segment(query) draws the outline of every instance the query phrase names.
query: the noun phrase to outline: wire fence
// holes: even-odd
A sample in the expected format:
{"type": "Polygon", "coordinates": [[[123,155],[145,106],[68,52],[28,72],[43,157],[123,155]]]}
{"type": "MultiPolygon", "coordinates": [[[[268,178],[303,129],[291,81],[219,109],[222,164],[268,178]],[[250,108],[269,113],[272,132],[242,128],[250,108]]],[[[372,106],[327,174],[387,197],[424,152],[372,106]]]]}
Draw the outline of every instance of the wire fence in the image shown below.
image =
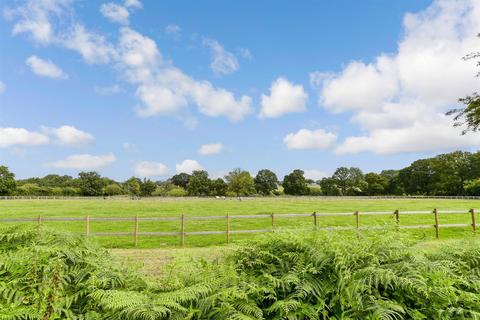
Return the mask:
{"type": "Polygon", "coordinates": [[[361,225],[361,216],[382,216],[389,215],[394,217],[396,229],[433,229],[437,240],[440,236],[440,228],[461,228],[470,227],[474,235],[478,225],[476,225],[476,209],[462,210],[441,210],[434,209],[430,211],[398,211],[364,212],[356,211],[352,212],[330,213],[315,212],[311,213],[299,213],[239,215],[193,216],[180,215],[175,217],[141,217],[137,215],[133,217],[96,217],[88,215],[84,217],[48,217],[38,216],[34,218],[8,218],[0,219],[0,224],[7,223],[16,223],[35,222],[39,225],[46,221],[65,222],[84,222],[84,235],[89,236],[114,237],[121,236],[133,236],[133,242],[136,247],[139,241],[139,236],[174,236],[180,238],[180,245],[185,246],[186,236],[197,235],[225,235],[227,244],[231,241],[231,235],[237,234],[260,233],[272,232],[286,230],[275,227],[277,219],[312,218],[311,223],[314,230],[357,230],[357,231],[382,228],[382,226],[361,225]],[[124,222],[128,221],[132,222],[131,232],[91,232],[91,223],[95,221],[124,222]],[[178,221],[180,231],[139,231],[139,223],[143,221],[178,221]],[[225,220],[225,229],[221,230],[197,231],[187,231],[187,222],[201,220],[225,220]],[[270,219],[269,228],[257,229],[245,229],[233,230],[231,226],[232,221],[242,219],[270,219]],[[432,214],[432,224],[406,225],[401,225],[401,216],[408,215],[425,215],[432,214]],[[353,215],[352,225],[346,226],[322,226],[321,222],[323,217],[347,217],[353,215]],[[470,223],[440,224],[440,215],[468,214],[470,223]]]}

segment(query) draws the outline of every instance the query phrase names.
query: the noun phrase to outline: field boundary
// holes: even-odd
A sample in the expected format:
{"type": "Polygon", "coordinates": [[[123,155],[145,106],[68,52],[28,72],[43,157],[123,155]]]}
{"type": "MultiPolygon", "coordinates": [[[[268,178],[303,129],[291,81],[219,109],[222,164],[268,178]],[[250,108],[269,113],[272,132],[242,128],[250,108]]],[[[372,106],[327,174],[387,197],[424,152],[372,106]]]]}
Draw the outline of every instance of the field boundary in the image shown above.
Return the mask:
{"type": "Polygon", "coordinates": [[[285,230],[287,229],[276,229],[276,219],[311,217],[314,230],[331,230],[329,231],[353,230],[362,231],[360,230],[378,229],[385,228],[381,226],[362,226],[360,222],[360,216],[379,215],[392,215],[395,219],[395,227],[398,229],[428,229],[433,228],[437,240],[440,236],[440,228],[458,228],[471,227],[473,234],[476,234],[477,225],[476,220],[476,209],[462,210],[441,210],[434,209],[431,211],[399,211],[359,212],[361,211],[330,213],[323,213],[319,212],[307,213],[299,213],[240,215],[231,215],[231,214],[211,216],[186,216],[184,213],[177,217],[139,217],[138,215],[133,217],[96,217],[88,215],[84,217],[48,217],[38,216],[35,218],[8,218],[0,219],[0,224],[7,223],[35,222],[40,225],[44,222],[51,221],[63,222],[84,221],[85,225],[84,235],[89,236],[102,236],[106,237],[125,236],[133,236],[134,245],[137,246],[139,241],[139,236],[180,236],[180,245],[185,246],[185,237],[192,235],[226,235],[226,242],[229,243],[233,234],[258,233],[265,233],[285,230]],[[132,231],[128,232],[91,232],[90,225],[92,221],[133,221],[132,231]],[[150,232],[143,232],[139,230],[139,221],[180,221],[180,231],[150,232]],[[224,230],[206,231],[187,231],[186,228],[187,221],[210,220],[224,220],[226,221],[224,230]],[[237,219],[270,219],[270,228],[266,229],[236,230],[232,230],[231,225],[232,220],[237,219]],[[400,219],[402,215],[424,215],[427,214],[432,214],[434,224],[412,225],[400,225],[400,219]],[[320,227],[321,218],[329,216],[352,216],[352,226],[338,226],[320,227]],[[440,214],[468,214],[472,223],[464,224],[440,224],[440,214]]]}
{"type": "Polygon", "coordinates": [[[256,197],[252,196],[244,197],[203,197],[193,196],[175,197],[151,196],[147,197],[133,196],[135,197],[127,196],[0,196],[0,200],[148,200],[169,201],[174,200],[178,201],[195,199],[200,200],[210,200],[214,199],[219,200],[237,200],[244,201],[262,199],[296,199],[329,200],[343,200],[347,199],[356,200],[379,200],[426,199],[467,200],[480,200],[480,196],[424,196],[420,195],[400,196],[389,195],[381,196],[313,196],[309,195],[303,196],[300,195],[296,196],[283,195],[281,196],[263,196],[256,197]]]}

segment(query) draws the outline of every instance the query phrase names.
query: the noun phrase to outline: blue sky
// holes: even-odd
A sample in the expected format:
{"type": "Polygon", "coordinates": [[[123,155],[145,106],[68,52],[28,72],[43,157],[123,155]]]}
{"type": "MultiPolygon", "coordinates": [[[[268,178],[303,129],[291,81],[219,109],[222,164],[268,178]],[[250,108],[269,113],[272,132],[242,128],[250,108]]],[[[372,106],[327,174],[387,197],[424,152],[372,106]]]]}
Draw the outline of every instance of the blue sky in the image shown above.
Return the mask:
{"type": "Polygon", "coordinates": [[[82,170],[91,170],[121,180],[133,175],[162,179],[177,172],[205,168],[214,176],[221,176],[233,168],[239,167],[253,172],[269,167],[281,176],[296,168],[304,169],[309,177],[317,179],[341,166],[357,166],[367,171],[404,167],[415,159],[457,149],[475,151],[480,145],[478,133],[461,137],[443,112],[456,105],[457,98],[476,90],[479,84],[473,63],[460,60],[465,53],[480,49],[480,42],[475,36],[480,30],[480,3],[476,1],[259,1],[108,1],[40,0],[12,1],[0,0],[2,15],[0,22],[0,163],[8,166],[21,178],[56,173],[73,175],[82,170]]]}

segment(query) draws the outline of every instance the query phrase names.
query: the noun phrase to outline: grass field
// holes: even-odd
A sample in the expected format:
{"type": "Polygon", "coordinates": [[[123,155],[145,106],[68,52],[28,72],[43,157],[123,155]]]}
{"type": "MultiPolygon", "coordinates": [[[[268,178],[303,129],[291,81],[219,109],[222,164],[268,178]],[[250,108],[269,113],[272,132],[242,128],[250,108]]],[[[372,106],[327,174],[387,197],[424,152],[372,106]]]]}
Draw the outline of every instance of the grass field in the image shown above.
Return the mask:
{"type": "MultiPolygon", "coordinates": [[[[299,198],[262,198],[238,200],[234,199],[196,199],[182,198],[178,199],[104,200],[12,200],[0,201],[0,218],[73,217],[122,217],[133,218],[136,214],[140,217],[178,217],[184,213],[186,217],[197,216],[236,214],[248,215],[276,213],[276,229],[298,229],[305,233],[313,230],[313,217],[289,218],[280,218],[281,213],[323,213],[352,212],[352,216],[334,217],[320,217],[318,221],[320,227],[335,226],[354,226],[355,220],[353,212],[357,210],[361,212],[390,211],[418,211],[439,209],[440,224],[471,223],[468,209],[479,207],[480,202],[476,200],[414,199],[345,199],[299,198]],[[465,210],[465,214],[441,214],[442,210],[465,210]]],[[[133,221],[91,221],[91,232],[133,232],[133,221]]],[[[141,221],[138,228],[142,232],[180,232],[180,221],[141,221]]],[[[168,237],[139,236],[139,248],[162,248],[176,246],[180,241],[179,237],[172,236],[168,237]]],[[[226,220],[186,221],[186,231],[226,231],[226,220]]],[[[211,246],[225,244],[226,235],[191,235],[186,238],[186,246],[211,246]]],[[[271,225],[270,217],[260,219],[232,219],[231,230],[259,229],[268,229],[271,225]]],[[[130,235],[121,237],[98,237],[101,244],[108,247],[126,248],[133,247],[133,239],[130,235]]],[[[361,226],[395,226],[393,215],[384,216],[361,216],[360,221],[361,226]]],[[[85,221],[65,222],[49,221],[44,223],[60,230],[80,233],[85,232],[85,221]]],[[[434,224],[433,214],[400,216],[401,225],[413,225],[434,224]]],[[[451,228],[439,230],[441,239],[460,238],[472,235],[471,228],[451,228]]],[[[400,231],[411,233],[416,236],[431,240],[435,235],[433,227],[431,229],[400,231]]],[[[248,239],[257,236],[250,234],[232,235],[232,241],[248,239]]],[[[14,223],[4,223],[4,228],[14,223]]]]}

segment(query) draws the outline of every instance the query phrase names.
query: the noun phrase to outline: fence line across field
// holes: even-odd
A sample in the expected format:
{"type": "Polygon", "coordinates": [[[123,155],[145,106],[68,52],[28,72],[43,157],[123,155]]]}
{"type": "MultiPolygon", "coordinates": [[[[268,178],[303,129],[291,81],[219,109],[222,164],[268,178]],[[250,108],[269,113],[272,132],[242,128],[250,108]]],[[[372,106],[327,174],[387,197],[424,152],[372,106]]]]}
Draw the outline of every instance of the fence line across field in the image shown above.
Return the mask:
{"type": "Polygon", "coordinates": [[[397,229],[425,229],[434,228],[436,239],[440,237],[439,228],[456,228],[471,227],[474,235],[476,234],[476,213],[475,209],[463,210],[441,210],[434,209],[431,211],[402,211],[396,210],[392,212],[385,211],[373,212],[362,212],[358,211],[350,212],[328,213],[298,213],[242,215],[231,215],[231,214],[211,216],[186,216],[184,213],[177,217],[138,217],[138,215],[133,217],[96,217],[88,215],[84,217],[45,217],[39,216],[35,218],[10,218],[0,219],[0,223],[25,222],[36,222],[40,224],[47,221],[85,221],[85,235],[90,236],[133,236],[135,246],[138,246],[139,236],[180,236],[180,242],[183,247],[185,244],[185,237],[191,235],[225,235],[229,243],[232,234],[258,233],[275,232],[275,219],[306,217],[312,217],[315,230],[358,230],[381,229],[381,226],[360,226],[360,216],[379,215],[394,215],[397,229]],[[134,221],[133,232],[91,232],[91,221],[134,221]],[[139,221],[180,221],[180,231],[174,232],[155,232],[139,231],[139,221]],[[186,231],[186,221],[213,220],[220,220],[226,218],[226,229],[214,231],[186,231]],[[231,230],[231,221],[237,219],[270,219],[272,226],[268,229],[242,230],[231,230]],[[339,226],[319,227],[319,219],[321,222],[321,217],[331,217],[336,216],[342,217],[349,216],[354,216],[354,226],[339,226]],[[400,217],[403,215],[424,215],[426,214],[433,214],[434,224],[414,225],[400,225],[400,217]],[[471,223],[467,224],[439,224],[439,214],[470,214],[471,223]]]}

